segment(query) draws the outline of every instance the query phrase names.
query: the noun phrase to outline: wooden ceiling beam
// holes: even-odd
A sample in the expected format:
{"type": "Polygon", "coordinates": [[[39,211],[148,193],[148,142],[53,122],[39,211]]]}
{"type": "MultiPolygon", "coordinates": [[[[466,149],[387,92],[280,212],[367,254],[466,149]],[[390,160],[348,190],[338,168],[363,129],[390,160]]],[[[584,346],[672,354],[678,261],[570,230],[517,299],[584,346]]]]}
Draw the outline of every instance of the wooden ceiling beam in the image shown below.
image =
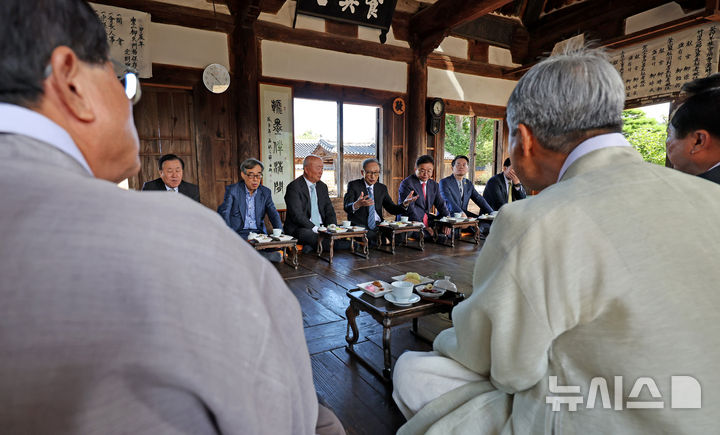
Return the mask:
{"type": "Polygon", "coordinates": [[[530,26],[539,20],[542,11],[545,5],[546,0],[527,0],[525,6],[521,19],[522,23],[526,26],[530,26]]]}
{"type": "Polygon", "coordinates": [[[550,52],[556,43],[573,36],[587,32],[592,39],[605,40],[622,35],[624,31],[624,20],[628,17],[667,3],[667,0],[590,0],[575,6],[571,6],[545,16],[529,28],[529,44],[527,57],[523,63],[534,60],[538,57],[550,52]]]}
{"type": "Polygon", "coordinates": [[[450,32],[452,28],[479,18],[512,1],[513,0],[438,0],[435,4],[416,13],[410,20],[410,44],[421,56],[425,56],[434,50],[450,32]]]}

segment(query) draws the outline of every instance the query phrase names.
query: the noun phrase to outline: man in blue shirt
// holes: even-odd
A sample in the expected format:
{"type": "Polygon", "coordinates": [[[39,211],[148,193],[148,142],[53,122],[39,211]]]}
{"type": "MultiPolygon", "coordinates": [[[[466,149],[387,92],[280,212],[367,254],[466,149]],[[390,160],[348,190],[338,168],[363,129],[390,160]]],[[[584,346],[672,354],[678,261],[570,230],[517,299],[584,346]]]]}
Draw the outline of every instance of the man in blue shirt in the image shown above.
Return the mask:
{"type": "Polygon", "coordinates": [[[264,221],[265,214],[267,215],[273,227],[282,229],[282,222],[273,202],[270,189],[261,185],[263,165],[259,160],[251,158],[244,161],[241,165],[241,177],[243,181],[226,187],[226,190],[223,203],[219,206],[218,211],[228,225],[242,237],[246,240],[250,232],[261,232],[267,234],[264,221]]]}

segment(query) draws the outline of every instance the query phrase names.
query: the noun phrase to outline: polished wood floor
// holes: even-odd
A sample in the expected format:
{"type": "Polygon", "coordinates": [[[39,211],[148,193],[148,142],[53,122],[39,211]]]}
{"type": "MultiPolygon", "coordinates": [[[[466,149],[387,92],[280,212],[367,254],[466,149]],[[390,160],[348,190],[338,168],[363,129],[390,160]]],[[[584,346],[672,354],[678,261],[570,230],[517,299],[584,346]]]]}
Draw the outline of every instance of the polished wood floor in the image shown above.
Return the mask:
{"type": "MultiPolygon", "coordinates": [[[[390,277],[410,272],[428,275],[438,272],[451,276],[460,291],[470,288],[474,263],[483,241],[478,245],[457,242],[455,248],[428,243],[424,252],[400,246],[394,255],[371,249],[369,260],[355,256],[348,251],[337,251],[332,266],[312,254],[300,254],[300,267],[295,270],[283,264],[275,265],[302,306],[306,340],[311,357],[315,385],[319,396],[340,418],[348,434],[394,434],[405,421],[391,398],[392,386],[384,384],[345,350],[346,321],[345,312],[348,306],[347,290],[355,288],[355,284],[377,279],[391,281],[390,277]]],[[[361,338],[355,348],[378,367],[382,367],[382,327],[366,313],[361,313],[357,320],[361,338]]],[[[412,335],[409,323],[393,328],[391,343],[393,362],[405,350],[431,350],[431,345],[412,335]]]]}

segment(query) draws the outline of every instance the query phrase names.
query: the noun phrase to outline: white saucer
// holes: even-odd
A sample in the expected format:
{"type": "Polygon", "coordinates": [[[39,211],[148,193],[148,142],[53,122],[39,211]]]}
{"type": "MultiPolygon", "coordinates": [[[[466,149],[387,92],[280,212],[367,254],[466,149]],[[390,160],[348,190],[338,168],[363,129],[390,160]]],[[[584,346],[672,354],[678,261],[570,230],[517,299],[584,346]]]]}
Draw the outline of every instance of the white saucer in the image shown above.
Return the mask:
{"type": "Polygon", "coordinates": [[[402,302],[397,301],[392,293],[388,293],[383,296],[386,300],[398,306],[404,307],[408,307],[417,302],[420,301],[420,296],[416,294],[412,294],[410,298],[402,302]]]}

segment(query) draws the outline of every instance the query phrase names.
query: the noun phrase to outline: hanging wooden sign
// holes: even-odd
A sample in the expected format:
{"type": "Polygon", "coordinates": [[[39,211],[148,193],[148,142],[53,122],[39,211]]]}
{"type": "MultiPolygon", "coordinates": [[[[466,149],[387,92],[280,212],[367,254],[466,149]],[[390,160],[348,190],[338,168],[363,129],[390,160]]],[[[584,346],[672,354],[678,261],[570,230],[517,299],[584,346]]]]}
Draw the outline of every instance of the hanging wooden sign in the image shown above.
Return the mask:
{"type": "Polygon", "coordinates": [[[397,0],[297,0],[296,14],[302,14],[327,19],[381,29],[381,42],[385,43],[384,38],[391,24],[397,0]]]}

